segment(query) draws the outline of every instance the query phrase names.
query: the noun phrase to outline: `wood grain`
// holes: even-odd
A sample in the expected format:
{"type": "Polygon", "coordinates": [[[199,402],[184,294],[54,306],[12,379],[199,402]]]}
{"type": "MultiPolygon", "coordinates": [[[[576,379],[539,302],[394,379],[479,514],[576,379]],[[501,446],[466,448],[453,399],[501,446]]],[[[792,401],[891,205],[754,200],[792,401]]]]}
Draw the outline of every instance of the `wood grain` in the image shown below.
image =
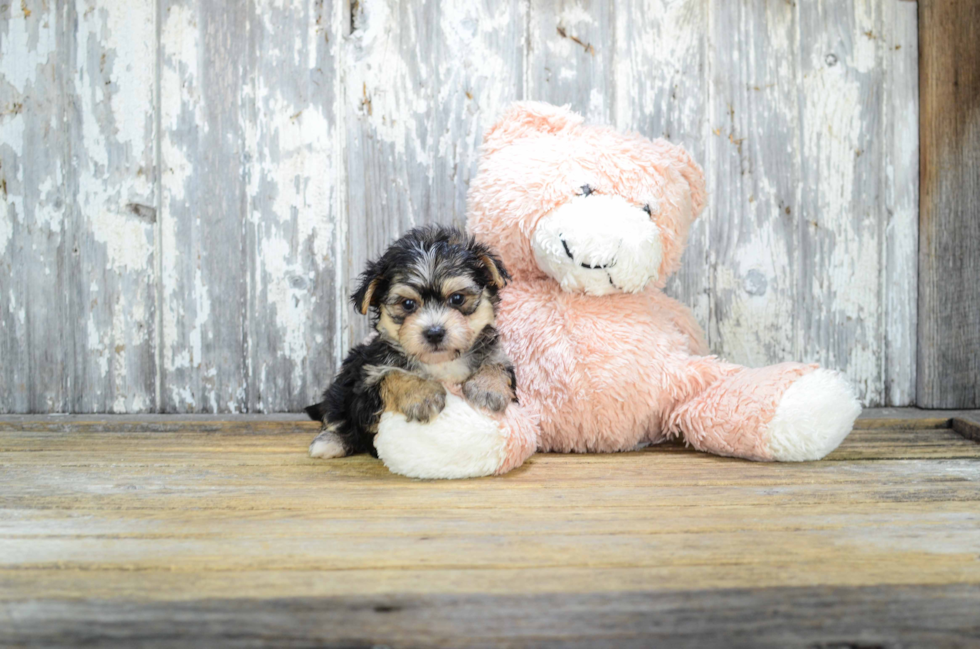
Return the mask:
{"type": "Polygon", "coordinates": [[[75,360],[76,322],[67,295],[73,263],[75,230],[69,211],[72,168],[69,159],[69,138],[63,126],[68,114],[66,47],[69,38],[68,11],[62,2],[27,9],[16,3],[5,3],[0,9],[0,412],[68,412],[71,405],[71,370],[75,360]]]}
{"type": "Polygon", "coordinates": [[[530,2],[527,55],[527,97],[560,105],[567,104],[594,123],[612,123],[615,115],[616,83],[614,60],[616,53],[616,41],[614,32],[616,3],[599,0],[536,0],[530,2]]]}
{"type": "Polygon", "coordinates": [[[980,406],[980,289],[976,280],[980,271],[980,140],[980,6],[969,1],[943,2],[925,0],[919,3],[920,29],[920,114],[922,190],[920,199],[918,347],[916,404],[930,408],[975,408],[980,406]]]}
{"type": "Polygon", "coordinates": [[[382,647],[648,647],[652,646],[760,648],[833,647],[965,647],[978,643],[975,613],[980,594],[976,585],[928,586],[812,587],[660,593],[638,592],[599,594],[552,593],[541,595],[461,595],[334,597],[293,597],[262,600],[201,599],[195,602],[122,604],[97,600],[0,604],[0,610],[14,622],[0,630],[0,641],[13,645],[74,646],[82,639],[96,647],[163,647],[195,645],[213,647],[251,647],[272,644],[279,647],[382,647]]]}
{"type": "Polygon", "coordinates": [[[878,124],[885,173],[879,175],[880,195],[884,203],[880,229],[884,247],[882,273],[882,336],[884,341],[882,403],[892,405],[911,405],[915,402],[917,332],[918,260],[917,255],[919,228],[919,152],[918,105],[918,4],[911,2],[889,2],[882,5],[881,37],[877,43],[877,64],[882,67],[881,115],[878,124]]]}
{"type": "MultiPolygon", "coordinates": [[[[457,481],[417,481],[395,476],[368,455],[332,461],[311,460],[304,452],[315,427],[294,417],[1,418],[0,434],[0,645],[181,646],[337,645],[446,646],[648,645],[671,637],[671,646],[745,642],[745,646],[828,646],[833,642],[893,643],[900,636],[904,646],[968,646],[977,632],[975,612],[980,599],[980,489],[980,445],[959,436],[947,419],[884,413],[909,427],[857,429],[827,461],[795,464],[755,463],[703,455],[676,445],[612,455],[539,455],[504,477],[457,481]]],[[[951,421],[975,420],[975,413],[958,413],[951,421]]]]}

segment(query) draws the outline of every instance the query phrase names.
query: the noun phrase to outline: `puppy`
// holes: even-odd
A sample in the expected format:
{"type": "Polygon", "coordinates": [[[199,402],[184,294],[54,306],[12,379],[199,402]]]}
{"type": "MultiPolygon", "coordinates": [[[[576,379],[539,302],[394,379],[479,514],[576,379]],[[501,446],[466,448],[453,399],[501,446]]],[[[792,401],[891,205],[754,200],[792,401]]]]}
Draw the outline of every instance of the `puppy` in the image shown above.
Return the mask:
{"type": "Polygon", "coordinates": [[[311,457],[339,457],[365,452],[376,455],[372,441],[383,411],[401,412],[410,421],[429,422],[445,407],[446,391],[443,383],[461,384],[464,397],[475,406],[498,412],[515,400],[516,380],[512,364],[501,347],[494,323],[499,291],[509,277],[500,260],[490,249],[451,227],[425,227],[414,229],[395,242],[380,259],[369,264],[351,300],[362,315],[370,313],[376,335],[352,349],[320,403],[305,408],[310,418],[323,422],[323,429],[310,446],[311,457]]]}

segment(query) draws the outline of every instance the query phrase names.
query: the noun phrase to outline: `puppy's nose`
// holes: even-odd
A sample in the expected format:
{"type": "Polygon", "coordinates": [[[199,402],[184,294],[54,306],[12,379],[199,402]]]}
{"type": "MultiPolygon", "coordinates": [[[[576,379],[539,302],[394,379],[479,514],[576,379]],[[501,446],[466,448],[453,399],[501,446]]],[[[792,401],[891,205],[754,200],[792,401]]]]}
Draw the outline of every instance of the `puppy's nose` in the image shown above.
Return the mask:
{"type": "Polygon", "coordinates": [[[445,338],[446,332],[445,328],[440,325],[434,325],[424,330],[423,335],[428,342],[435,345],[441,342],[445,338]]]}

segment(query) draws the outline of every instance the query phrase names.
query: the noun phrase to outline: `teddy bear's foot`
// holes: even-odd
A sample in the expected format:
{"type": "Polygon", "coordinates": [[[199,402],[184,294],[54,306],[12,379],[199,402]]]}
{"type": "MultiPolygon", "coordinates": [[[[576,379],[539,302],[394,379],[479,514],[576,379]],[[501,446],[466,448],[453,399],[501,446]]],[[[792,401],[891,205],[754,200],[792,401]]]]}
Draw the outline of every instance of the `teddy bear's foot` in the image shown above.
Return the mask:
{"type": "Polygon", "coordinates": [[[474,408],[461,398],[451,393],[446,396],[445,408],[430,424],[407,420],[401,413],[387,412],[382,416],[374,443],[379,457],[392,472],[415,478],[465,478],[492,475],[504,464],[507,457],[507,438],[504,430],[497,420],[474,408]]]}
{"type": "Polygon", "coordinates": [[[782,396],[775,413],[768,426],[768,446],[772,459],[778,461],[807,461],[821,459],[834,450],[850,432],[861,408],[850,385],[839,373],[825,369],[817,369],[802,376],[792,383],[782,396]]]}
{"type": "Polygon", "coordinates": [[[798,363],[785,363],[759,368],[744,368],[724,363],[710,357],[696,359],[697,368],[717,371],[722,375],[694,398],[684,403],[668,416],[665,428],[670,433],[682,432],[687,442],[697,449],[715,454],[761,461],[803,461],[820,459],[839,445],[850,430],[861,409],[848,382],[837,372],[798,363]]]}

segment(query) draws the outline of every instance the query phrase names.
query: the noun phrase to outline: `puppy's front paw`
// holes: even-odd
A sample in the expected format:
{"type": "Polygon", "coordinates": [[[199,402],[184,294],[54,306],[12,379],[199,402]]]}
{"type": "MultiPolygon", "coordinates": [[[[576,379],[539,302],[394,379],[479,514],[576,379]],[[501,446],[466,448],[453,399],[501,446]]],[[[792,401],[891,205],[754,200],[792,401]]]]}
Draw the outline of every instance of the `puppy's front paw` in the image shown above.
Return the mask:
{"type": "Polygon", "coordinates": [[[324,459],[344,457],[348,454],[341,438],[332,429],[325,429],[313,440],[309,447],[309,453],[310,457],[324,459]]]}
{"type": "Polygon", "coordinates": [[[463,393],[467,400],[475,406],[494,412],[501,412],[505,410],[514,397],[509,385],[505,382],[490,379],[483,375],[478,375],[463,384],[463,393]]]}
{"type": "Polygon", "coordinates": [[[418,421],[422,423],[428,423],[443,411],[446,401],[446,390],[441,384],[433,381],[418,382],[415,388],[401,397],[398,410],[407,417],[407,421],[418,421]]]}

